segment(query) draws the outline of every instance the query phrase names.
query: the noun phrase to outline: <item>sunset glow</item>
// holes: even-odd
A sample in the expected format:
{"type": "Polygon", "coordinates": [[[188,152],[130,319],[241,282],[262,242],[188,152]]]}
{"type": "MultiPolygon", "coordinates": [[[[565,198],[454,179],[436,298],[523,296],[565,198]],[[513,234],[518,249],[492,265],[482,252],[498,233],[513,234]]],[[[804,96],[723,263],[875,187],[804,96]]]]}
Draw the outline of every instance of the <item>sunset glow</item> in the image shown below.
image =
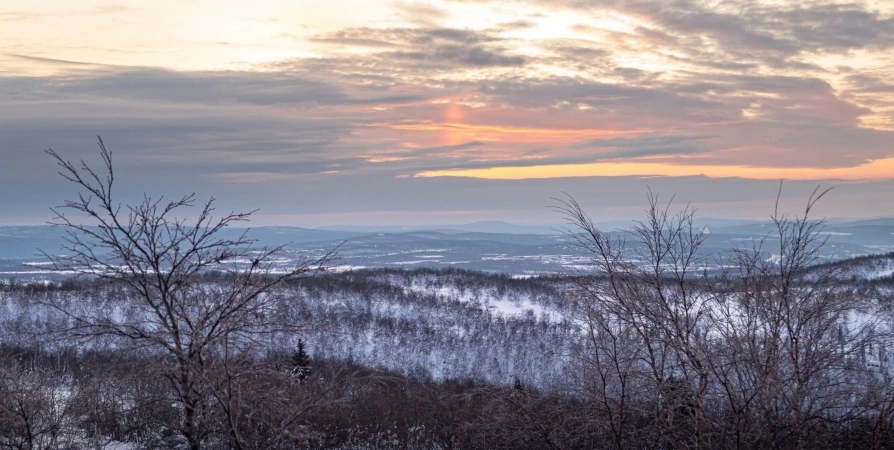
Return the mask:
{"type": "Polygon", "coordinates": [[[764,180],[819,180],[817,179],[860,181],[889,179],[894,171],[894,158],[886,158],[855,167],[845,168],[811,168],[797,167],[791,168],[732,166],[686,165],[640,162],[597,163],[591,164],[515,167],[498,167],[482,169],[453,170],[422,172],[416,176],[423,177],[452,176],[491,179],[527,179],[600,176],[604,177],[637,176],[705,176],[711,178],[730,178],[734,177],[764,180]]]}

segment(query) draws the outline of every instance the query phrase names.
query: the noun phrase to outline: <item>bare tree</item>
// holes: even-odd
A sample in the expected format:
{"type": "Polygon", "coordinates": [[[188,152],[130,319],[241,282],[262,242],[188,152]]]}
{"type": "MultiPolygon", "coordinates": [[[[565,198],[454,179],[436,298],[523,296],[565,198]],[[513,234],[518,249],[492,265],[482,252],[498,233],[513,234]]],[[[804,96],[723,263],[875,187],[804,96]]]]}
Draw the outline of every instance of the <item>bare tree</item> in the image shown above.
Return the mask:
{"type": "Polygon", "coordinates": [[[816,204],[828,191],[815,190],[809,198],[802,216],[791,217],[779,211],[781,184],[772,220],[775,237],[766,237],[750,248],[737,249],[714,285],[721,288],[712,297],[711,327],[717,338],[711,342],[717,357],[710,359],[712,371],[728,402],[734,425],[736,448],[749,448],[756,445],[811,448],[811,430],[857,419],[865,414],[865,405],[861,404],[870,382],[876,378],[860,352],[876,338],[876,317],[866,299],[857,294],[837,266],[820,264],[819,249],[826,243],[822,233],[824,221],[809,219],[816,204]]]}
{"type": "Polygon", "coordinates": [[[3,358],[0,362],[0,449],[17,450],[36,450],[64,448],[71,446],[71,415],[72,399],[77,388],[70,380],[45,370],[11,358],[3,358]]]}
{"type": "Polygon", "coordinates": [[[704,407],[710,377],[702,345],[705,331],[701,325],[708,308],[694,283],[704,265],[698,251],[706,236],[693,225],[694,209],[688,206],[675,216],[669,213],[670,204],[661,206],[657,195],[649,191],[646,221],[638,222],[629,233],[634,243],[599,231],[574,198],[560,199],[557,211],[564,215],[569,225],[568,235],[592,255],[592,267],[598,277],[573,277],[578,293],[581,316],[588,342],[583,359],[586,367],[598,376],[593,387],[605,409],[614,446],[624,448],[625,424],[629,422],[630,408],[638,407],[640,415],[652,415],[655,426],[650,445],[661,446],[671,443],[697,447],[706,446],[704,407]],[[649,414],[644,408],[653,408],[649,414]]]}
{"type": "MultiPolygon", "coordinates": [[[[219,395],[233,379],[227,375],[246,372],[255,359],[250,355],[264,335],[296,331],[302,324],[283,323],[275,313],[278,300],[272,289],[285,282],[319,272],[333,258],[333,253],[298,259],[295,264],[282,268],[283,247],[259,247],[245,234],[226,234],[225,228],[248,221],[253,213],[230,213],[215,218],[214,198],[196,207],[194,194],[170,201],[145,195],[140,204],[122,205],[114,199],[115,177],[111,153],[99,138],[101,169],[95,169],[83,161],[77,166],[48,149],[60,168],[59,174],[78,189],[77,197],[52,210],[57,215],[51,223],[65,231],[64,255],[45,254],[57,271],[86,275],[122,285],[126,304],[121,309],[89,310],[56,300],[49,305],[65,314],[70,321],[62,335],[87,341],[106,337],[166,355],[164,366],[154,369],[169,381],[174,400],[183,412],[179,428],[190,449],[197,450],[214,430],[209,416],[219,405],[232,418],[235,399],[219,395]],[[192,219],[179,215],[194,212],[192,219]]],[[[231,429],[230,436],[237,448],[241,445],[238,433],[231,429]]]]}
{"type": "Polygon", "coordinates": [[[775,233],[750,248],[733,249],[731,259],[718,258],[719,273],[709,274],[700,248],[708,235],[693,225],[694,210],[688,206],[675,216],[650,191],[645,221],[637,222],[624,238],[600,231],[573,198],[559,199],[557,210],[568,220],[567,234],[583,249],[592,255],[590,271],[570,277],[585,338],[577,348],[582,390],[594,405],[594,423],[616,448],[808,448],[816,444],[810,431],[825,429],[877,414],[876,436],[886,434],[892,403],[883,395],[870,396],[869,385],[890,393],[889,376],[869,370],[863,351],[874,342],[880,345],[872,306],[852,289],[836,266],[819,264],[823,222],[810,219],[811,211],[827,191],[815,190],[802,216],[789,217],[778,210],[782,187],[772,219],[775,233]]]}

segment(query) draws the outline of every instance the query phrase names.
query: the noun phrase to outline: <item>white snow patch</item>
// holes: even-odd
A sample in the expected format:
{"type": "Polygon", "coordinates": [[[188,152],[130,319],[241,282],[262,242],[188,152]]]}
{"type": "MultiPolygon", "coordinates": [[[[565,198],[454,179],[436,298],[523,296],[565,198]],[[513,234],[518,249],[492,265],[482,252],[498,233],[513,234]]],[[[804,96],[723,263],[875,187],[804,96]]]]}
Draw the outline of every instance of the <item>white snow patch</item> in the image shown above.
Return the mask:
{"type": "Polygon", "coordinates": [[[328,272],[336,273],[340,273],[350,271],[365,269],[367,267],[365,266],[354,265],[350,265],[344,264],[346,265],[341,265],[331,266],[327,268],[328,272]]]}

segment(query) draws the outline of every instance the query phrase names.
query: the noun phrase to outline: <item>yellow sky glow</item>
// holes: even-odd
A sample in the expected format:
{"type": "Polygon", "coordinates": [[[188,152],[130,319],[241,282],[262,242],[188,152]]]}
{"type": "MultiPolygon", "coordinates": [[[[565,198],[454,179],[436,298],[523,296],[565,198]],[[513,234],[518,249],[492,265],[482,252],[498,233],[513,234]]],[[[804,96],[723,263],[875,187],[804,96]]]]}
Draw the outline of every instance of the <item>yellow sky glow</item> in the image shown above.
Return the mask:
{"type": "Polygon", "coordinates": [[[853,181],[890,179],[894,171],[894,158],[886,158],[869,162],[860,166],[838,168],[774,167],[755,167],[732,165],[679,165],[664,163],[640,162],[608,162],[585,164],[573,164],[518,167],[498,167],[478,169],[464,169],[419,172],[415,177],[439,177],[443,176],[509,180],[597,176],[606,177],[629,176],[705,176],[711,178],[725,178],[734,177],[767,180],[779,179],[802,180],[840,179],[853,181]]]}

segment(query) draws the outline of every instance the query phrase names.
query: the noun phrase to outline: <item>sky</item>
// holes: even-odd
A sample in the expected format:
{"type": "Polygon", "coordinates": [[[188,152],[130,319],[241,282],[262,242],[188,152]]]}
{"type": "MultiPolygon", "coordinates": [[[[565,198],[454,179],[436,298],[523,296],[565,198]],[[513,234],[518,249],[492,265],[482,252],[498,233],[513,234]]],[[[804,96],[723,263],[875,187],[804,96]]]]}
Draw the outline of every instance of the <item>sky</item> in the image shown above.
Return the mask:
{"type": "Polygon", "coordinates": [[[135,1],[4,0],[0,8],[0,224],[39,224],[50,218],[49,208],[74,195],[44,151],[51,148],[69,159],[98,163],[96,135],[112,150],[121,199],[125,203],[143,194],[216,196],[221,211],[258,210],[253,225],[408,225],[465,223],[482,220],[551,224],[560,220],[550,209],[554,197],[571,194],[599,221],[640,217],[649,188],[665,199],[696,207],[700,216],[764,220],[772,213],[780,178],[784,179],[783,206],[796,212],[817,185],[834,188],[816,210],[829,218],[894,216],[894,3],[889,0],[841,1],[726,0],[465,0],[417,1],[327,0],[239,1],[169,0],[135,1]]]}

